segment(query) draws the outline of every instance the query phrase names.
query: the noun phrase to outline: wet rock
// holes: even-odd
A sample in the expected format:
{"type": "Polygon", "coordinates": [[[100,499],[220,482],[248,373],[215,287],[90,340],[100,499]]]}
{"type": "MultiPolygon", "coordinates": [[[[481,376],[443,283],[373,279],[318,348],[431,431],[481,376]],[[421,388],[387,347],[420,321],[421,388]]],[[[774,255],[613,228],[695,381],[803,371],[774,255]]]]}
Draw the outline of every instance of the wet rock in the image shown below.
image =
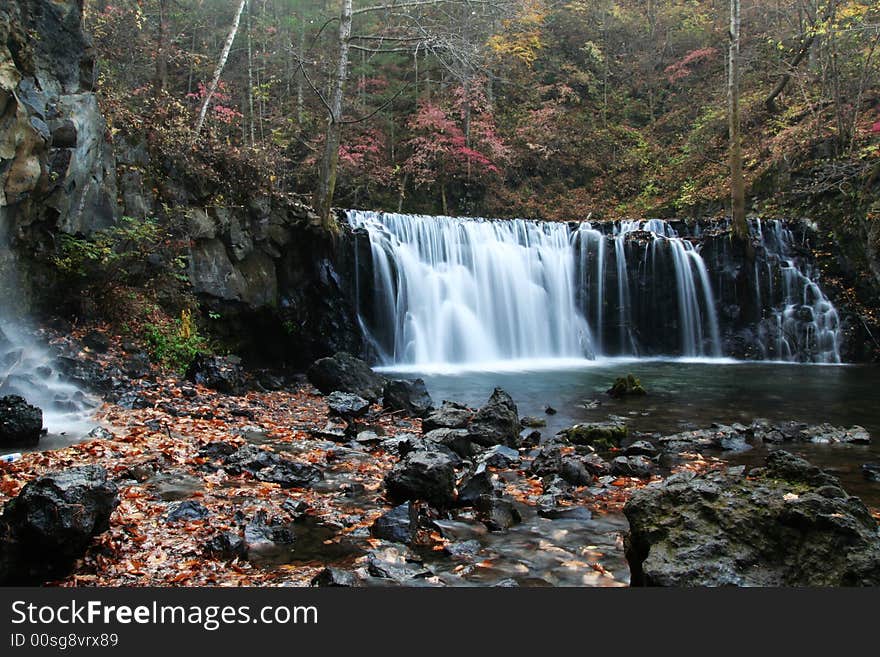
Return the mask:
{"type": "Polygon", "coordinates": [[[490,531],[504,531],[521,522],[522,518],[519,512],[510,500],[492,495],[482,495],[476,502],[475,507],[478,511],[480,520],[485,524],[490,531]]]}
{"type": "Polygon", "coordinates": [[[522,430],[516,406],[511,397],[506,392],[499,388],[495,388],[488,401],[475,414],[468,428],[473,442],[486,447],[500,444],[510,447],[518,447],[521,441],[520,434],[522,430]]]}
{"type": "Polygon", "coordinates": [[[880,482],[880,464],[874,463],[866,463],[861,466],[861,468],[864,478],[869,481],[876,482],[880,482]]]}
{"type": "Polygon", "coordinates": [[[106,353],[109,349],[111,344],[107,335],[98,331],[91,331],[84,336],[82,341],[85,346],[96,353],[106,353]]]}
{"type": "Polygon", "coordinates": [[[83,388],[105,392],[116,388],[123,375],[120,369],[112,367],[107,367],[95,361],[72,358],[65,356],[58,356],[55,360],[56,367],[63,379],[74,383],[83,388]]]}
{"type": "Polygon", "coordinates": [[[622,398],[628,396],[642,396],[646,394],[646,390],[642,386],[640,380],[636,378],[631,373],[626,376],[617,378],[612,386],[607,390],[607,394],[614,398],[622,398]]]}
{"type": "Polygon", "coordinates": [[[849,428],[839,427],[828,424],[814,425],[791,421],[772,424],[763,420],[756,420],[749,429],[754,438],[769,443],[804,442],[823,444],[850,443],[855,444],[869,444],[871,440],[869,433],[861,426],[855,425],[849,428]]]}
{"type": "Polygon", "coordinates": [[[410,416],[424,418],[433,410],[433,402],[422,378],[411,380],[391,380],[386,383],[383,392],[383,404],[386,409],[403,411],[410,416]]]}
{"type": "Polygon", "coordinates": [[[147,376],[151,370],[150,358],[145,353],[142,353],[132,355],[125,359],[122,368],[123,372],[128,376],[134,378],[141,378],[147,376]]]}
{"type": "Polygon", "coordinates": [[[358,433],[355,439],[355,442],[367,448],[372,448],[378,446],[383,442],[383,438],[373,431],[366,430],[358,433]]]}
{"type": "Polygon", "coordinates": [[[414,539],[418,524],[418,515],[416,507],[408,501],[376,519],[371,528],[371,535],[378,538],[398,543],[408,544],[414,539]]]}
{"type": "Polygon", "coordinates": [[[549,406],[549,405],[545,407],[545,413],[548,415],[555,415],[557,412],[557,410],[551,406],[549,406]]]}
{"type": "Polygon", "coordinates": [[[354,587],[360,585],[360,579],[353,573],[349,571],[333,567],[326,567],[313,578],[309,584],[313,587],[354,587]]]}
{"type": "Polygon", "coordinates": [[[532,416],[526,416],[520,419],[520,423],[523,427],[532,428],[537,428],[546,427],[547,422],[544,418],[540,418],[532,416]]]}
{"type": "Polygon", "coordinates": [[[337,415],[347,419],[361,417],[369,411],[370,405],[369,401],[357,395],[338,391],[334,391],[328,395],[327,400],[328,405],[331,411],[337,415]]]}
{"type": "Polygon", "coordinates": [[[285,546],[292,545],[295,541],[295,535],[286,525],[269,523],[265,511],[258,511],[245,527],[244,532],[244,542],[246,551],[249,556],[263,552],[271,552],[277,550],[279,546],[285,546]]]}
{"type": "Polygon", "coordinates": [[[229,456],[236,452],[239,448],[231,443],[220,441],[213,441],[200,448],[198,454],[203,457],[211,459],[229,456]]]}
{"type": "Polygon", "coordinates": [[[599,449],[609,449],[613,447],[619,447],[621,443],[627,436],[627,425],[621,422],[609,421],[607,422],[585,423],[575,425],[562,431],[558,434],[573,444],[589,445],[599,449]]]}
{"type": "Polygon", "coordinates": [[[459,491],[457,500],[459,505],[464,506],[474,506],[482,495],[497,495],[499,492],[494,482],[494,477],[486,468],[485,463],[481,463],[470,476],[463,481],[459,491]]]}
{"type": "Polygon", "coordinates": [[[25,399],[16,395],[0,397],[0,446],[32,446],[38,443],[43,427],[43,417],[40,409],[27,403],[25,399]]]}
{"type": "Polygon", "coordinates": [[[631,526],[626,552],[634,585],[682,586],[831,586],[880,584],[880,542],[876,522],[859,498],[848,496],[836,479],[800,458],[780,450],[769,453],[765,467],[752,470],[747,477],[726,472],[714,472],[699,476],[684,472],[635,492],[623,510],[631,526]]]}
{"type": "Polygon", "coordinates": [[[376,373],[363,361],[345,352],[338,352],[334,356],[322,358],[314,362],[307,372],[308,380],[325,395],[335,391],[350,393],[357,395],[371,402],[376,402],[382,395],[386,380],[383,376],[376,373]]]}
{"type": "Polygon", "coordinates": [[[457,429],[439,428],[429,432],[424,436],[425,440],[434,442],[443,445],[455,453],[462,458],[469,458],[479,453],[482,450],[472,442],[469,432],[465,429],[457,429]]]}
{"type": "Polygon", "coordinates": [[[110,440],[114,438],[114,434],[106,428],[99,426],[97,426],[88,432],[87,437],[91,439],[110,440]]]}
{"type": "Polygon", "coordinates": [[[204,548],[205,552],[210,556],[224,560],[241,559],[245,558],[247,551],[245,543],[242,537],[232,532],[226,531],[218,534],[214,536],[205,543],[204,548]]]}
{"type": "Polygon", "coordinates": [[[203,505],[198,502],[190,500],[186,500],[172,505],[171,509],[165,518],[166,522],[200,520],[209,516],[209,512],[203,505]]]}
{"type": "Polygon", "coordinates": [[[411,580],[422,579],[433,576],[433,573],[419,562],[412,559],[407,552],[402,552],[394,548],[389,548],[382,550],[370,551],[367,556],[367,572],[374,577],[391,580],[403,584],[411,580]]]}
{"type": "Polygon", "coordinates": [[[7,585],[39,584],[50,578],[63,576],[75,560],[83,555],[93,537],[109,529],[110,515],[119,503],[117,486],[107,479],[107,472],[101,466],[89,465],[47,474],[25,485],[19,494],[5,505],[0,521],[0,584],[7,585]]]}
{"type": "Polygon", "coordinates": [[[745,426],[739,425],[731,425],[713,424],[711,428],[683,432],[659,438],[657,442],[663,451],[679,452],[687,451],[698,452],[708,449],[732,451],[743,451],[750,448],[747,442],[748,437],[745,426]]]}
{"type": "Polygon", "coordinates": [[[499,468],[506,468],[520,461],[519,451],[503,445],[495,445],[482,453],[477,457],[478,461],[482,462],[489,466],[499,468]]]}
{"type": "Polygon", "coordinates": [[[637,441],[625,448],[622,452],[624,456],[645,456],[649,458],[652,458],[658,455],[659,451],[650,441],[637,441]]]}
{"type": "Polygon", "coordinates": [[[346,442],[349,438],[348,425],[343,422],[328,421],[322,429],[314,429],[309,431],[316,437],[337,442],[346,442]]]}
{"type": "Polygon", "coordinates": [[[570,484],[576,486],[588,485],[592,483],[594,474],[604,473],[608,468],[607,463],[596,455],[582,455],[572,452],[557,444],[551,444],[542,448],[529,467],[530,472],[540,477],[558,476],[570,484]]]}
{"type": "Polygon", "coordinates": [[[283,488],[297,487],[302,488],[310,487],[323,478],[323,474],[319,468],[311,464],[294,461],[283,457],[273,452],[250,445],[246,445],[225,457],[223,467],[229,475],[238,475],[244,472],[248,472],[259,480],[270,483],[277,483],[283,488]]]}
{"type": "Polygon", "coordinates": [[[649,459],[643,456],[619,456],[611,461],[611,474],[617,476],[641,478],[650,478],[655,470],[654,463],[649,459]]]}
{"type": "Polygon", "coordinates": [[[469,540],[451,543],[444,546],[443,551],[446,555],[456,559],[473,559],[483,547],[478,540],[472,539],[469,540]]]}
{"type": "Polygon", "coordinates": [[[463,429],[467,428],[473,416],[473,412],[465,406],[456,402],[444,401],[439,409],[432,412],[425,417],[422,424],[423,433],[427,434],[437,429],[463,429]]]}
{"type": "Polygon", "coordinates": [[[455,501],[455,474],[452,460],[446,455],[439,452],[417,451],[409,454],[401,461],[395,465],[385,478],[385,483],[388,496],[394,501],[424,500],[435,506],[443,508],[451,506],[455,501]]]}
{"type": "Polygon", "coordinates": [[[239,359],[233,356],[211,356],[203,354],[197,354],[187,369],[185,378],[189,381],[227,394],[236,395],[242,394],[245,390],[245,375],[239,359]]]}

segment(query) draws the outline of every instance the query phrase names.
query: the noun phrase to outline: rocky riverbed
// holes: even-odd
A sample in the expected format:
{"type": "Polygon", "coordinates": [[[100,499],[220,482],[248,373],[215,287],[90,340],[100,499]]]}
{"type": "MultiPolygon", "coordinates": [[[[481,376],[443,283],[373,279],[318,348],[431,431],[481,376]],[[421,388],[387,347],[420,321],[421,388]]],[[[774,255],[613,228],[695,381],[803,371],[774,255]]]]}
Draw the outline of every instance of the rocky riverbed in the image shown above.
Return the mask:
{"type": "MultiPolygon", "coordinates": [[[[0,540],[16,547],[14,564],[0,571],[7,582],[71,585],[379,585],[444,586],[625,585],[630,582],[651,584],[750,583],[870,583],[877,517],[828,481],[815,494],[852,513],[859,540],[867,560],[863,570],[842,569],[836,581],[800,578],[791,562],[785,574],[700,579],[700,573],[674,578],[657,575],[643,553],[663,551],[673,563],[690,557],[672,550],[688,532],[672,525],[688,516],[669,512],[670,491],[686,484],[697,498],[711,485],[725,492],[754,479],[744,468],[731,474],[719,451],[759,443],[782,445],[809,440],[845,443],[871,440],[863,428],[786,424],[721,425],[672,435],[635,435],[620,420],[579,424],[557,434],[541,430],[542,417],[521,418],[515,400],[498,388],[477,408],[430,398],[422,381],[388,379],[346,354],[316,362],[306,377],[286,377],[270,372],[245,372],[236,358],[200,358],[184,377],[162,375],[134,348],[113,337],[99,345],[77,332],[53,340],[70,377],[103,393],[106,401],[95,416],[101,425],[82,441],[60,449],[27,452],[16,462],[0,464],[0,501],[7,502],[0,524],[0,540]],[[38,522],[40,505],[53,504],[62,511],[97,493],[96,517],[75,527],[77,554],[30,552],[25,547],[39,535],[62,539],[61,529],[38,522]],[[629,501],[626,512],[635,530],[625,554],[628,525],[621,512],[629,501]],[[667,533],[658,539],[651,522],[661,524],[667,533]],[[140,365],[136,378],[129,373],[135,359],[140,365]],[[55,493],[36,497],[33,490],[55,493]]],[[[766,484],[738,498],[737,515],[775,522],[765,511],[789,494],[807,496],[803,486],[766,484]]],[[[819,557],[845,536],[832,527],[819,539],[807,531],[801,538],[819,557]]],[[[758,554],[749,564],[750,572],[780,568],[758,554]]],[[[696,533],[715,537],[732,529],[708,524],[696,533]]],[[[739,556],[733,549],[725,572],[736,573],[739,556]]],[[[841,510],[821,507],[820,518],[841,510]]]]}

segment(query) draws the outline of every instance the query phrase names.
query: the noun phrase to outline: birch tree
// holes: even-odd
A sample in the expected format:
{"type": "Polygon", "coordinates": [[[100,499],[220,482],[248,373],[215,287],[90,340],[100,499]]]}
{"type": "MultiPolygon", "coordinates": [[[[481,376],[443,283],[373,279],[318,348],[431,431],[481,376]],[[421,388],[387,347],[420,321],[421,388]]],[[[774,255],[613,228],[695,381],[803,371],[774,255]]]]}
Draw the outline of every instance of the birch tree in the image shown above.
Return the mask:
{"type": "Polygon", "coordinates": [[[247,4],[248,0],[241,0],[235,15],[234,20],[226,40],[222,51],[206,94],[200,109],[198,120],[193,133],[193,142],[197,139],[203,126],[210,103],[219,83],[222,73],[227,61],[231,48],[237,34],[242,14],[247,4]]]}
{"type": "Polygon", "coordinates": [[[740,111],[740,31],[741,25],[740,0],[730,0],[729,54],[728,69],[728,84],[729,152],[732,230],[735,237],[743,242],[748,240],[749,229],[746,221],[744,191],[742,143],[740,111]]]}

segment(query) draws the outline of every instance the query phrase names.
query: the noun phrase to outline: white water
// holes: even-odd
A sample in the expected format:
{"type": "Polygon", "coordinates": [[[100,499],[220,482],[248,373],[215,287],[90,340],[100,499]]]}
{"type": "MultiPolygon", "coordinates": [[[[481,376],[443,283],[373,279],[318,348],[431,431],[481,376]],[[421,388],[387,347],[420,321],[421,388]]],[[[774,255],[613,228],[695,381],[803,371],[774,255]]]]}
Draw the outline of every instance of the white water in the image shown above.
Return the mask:
{"type": "MultiPolygon", "coordinates": [[[[524,220],[494,220],[348,211],[349,224],[366,232],[371,252],[370,263],[358,270],[359,319],[383,366],[418,371],[446,371],[468,369],[494,371],[583,366],[586,360],[640,357],[698,359],[720,359],[724,356],[712,276],[696,245],[662,220],[620,222],[610,225],[548,223],[524,220]]],[[[758,221],[755,234],[768,254],[755,270],[755,299],[761,312],[754,336],[766,360],[840,363],[840,337],[838,313],[821,290],[810,267],[792,256],[793,236],[780,221],[764,226],[758,221]]]]}

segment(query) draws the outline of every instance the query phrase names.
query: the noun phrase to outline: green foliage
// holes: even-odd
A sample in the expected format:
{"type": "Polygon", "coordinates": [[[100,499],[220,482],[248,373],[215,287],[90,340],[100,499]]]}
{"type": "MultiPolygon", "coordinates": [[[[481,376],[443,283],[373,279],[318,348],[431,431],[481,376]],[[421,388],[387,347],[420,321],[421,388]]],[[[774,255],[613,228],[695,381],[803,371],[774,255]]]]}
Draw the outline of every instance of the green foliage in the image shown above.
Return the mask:
{"type": "Polygon", "coordinates": [[[180,318],[170,323],[160,324],[148,323],[143,326],[143,336],[146,342],[153,361],[183,374],[187,368],[197,354],[201,352],[210,351],[207,339],[199,333],[193,322],[190,313],[183,311],[180,318]]]}

